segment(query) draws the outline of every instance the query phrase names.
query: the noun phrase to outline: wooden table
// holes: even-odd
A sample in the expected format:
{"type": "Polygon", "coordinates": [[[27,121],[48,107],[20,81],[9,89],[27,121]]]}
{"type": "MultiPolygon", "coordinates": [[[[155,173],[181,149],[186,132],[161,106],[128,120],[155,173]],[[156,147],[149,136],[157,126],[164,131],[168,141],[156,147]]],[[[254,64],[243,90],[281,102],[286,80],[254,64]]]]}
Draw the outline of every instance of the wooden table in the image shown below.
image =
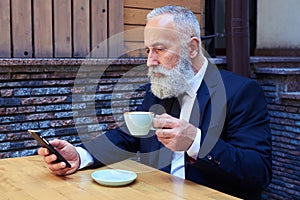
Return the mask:
{"type": "Polygon", "coordinates": [[[67,176],[58,176],[51,174],[45,165],[41,156],[29,156],[25,157],[4,159],[0,159],[0,199],[25,200],[41,200],[45,199],[58,200],[87,200],[100,199],[111,200],[115,199],[120,200],[127,200],[142,199],[146,200],[155,199],[159,200],[164,199],[169,200],[174,199],[178,200],[183,199],[218,199],[227,200],[236,198],[189,181],[178,178],[158,170],[154,169],[131,160],[127,160],[116,164],[97,169],[89,170],[81,170],[74,174],[67,176]],[[93,180],[90,175],[94,171],[106,168],[114,168],[130,170],[138,173],[136,181],[126,186],[118,187],[109,187],[100,185],[93,180]],[[144,171],[142,174],[138,172],[144,171]]]}

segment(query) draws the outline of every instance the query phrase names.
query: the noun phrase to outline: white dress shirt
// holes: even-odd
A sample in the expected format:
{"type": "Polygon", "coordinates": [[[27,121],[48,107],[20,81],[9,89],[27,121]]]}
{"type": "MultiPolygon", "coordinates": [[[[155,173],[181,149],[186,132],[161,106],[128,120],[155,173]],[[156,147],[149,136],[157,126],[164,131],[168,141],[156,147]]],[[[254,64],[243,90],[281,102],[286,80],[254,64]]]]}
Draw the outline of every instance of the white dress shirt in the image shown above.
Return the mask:
{"type": "MultiPolygon", "coordinates": [[[[188,122],[190,118],[191,113],[194,102],[195,101],[197,92],[202,82],[208,63],[207,59],[205,59],[205,61],[201,68],[198,72],[194,77],[194,78],[190,80],[190,90],[187,91],[182,100],[180,119],[182,119],[188,122]]],[[[174,152],[172,160],[171,169],[170,173],[176,176],[180,177],[184,179],[185,178],[184,159],[184,153],[186,152],[180,151],[176,151],[178,152],[174,152]]],[[[200,150],[201,134],[201,130],[197,127],[197,132],[194,141],[191,146],[188,150],[187,153],[191,158],[196,159],[199,151],[200,150]]]]}
{"type": "MultiPolygon", "coordinates": [[[[183,97],[180,116],[180,119],[183,119],[188,122],[190,117],[193,105],[196,98],[196,94],[202,82],[208,63],[207,59],[205,57],[205,61],[198,73],[194,77],[190,82],[190,90],[186,91],[186,95],[183,97]]],[[[185,179],[184,158],[184,153],[186,153],[182,151],[174,152],[171,165],[171,169],[170,173],[181,178],[185,179]]],[[[93,163],[93,159],[89,152],[81,147],[75,147],[80,157],[81,162],[79,168],[81,169],[90,165],[93,163]]],[[[199,151],[200,150],[201,130],[197,128],[197,133],[193,143],[189,149],[188,148],[187,154],[192,158],[196,159],[199,151]]]]}

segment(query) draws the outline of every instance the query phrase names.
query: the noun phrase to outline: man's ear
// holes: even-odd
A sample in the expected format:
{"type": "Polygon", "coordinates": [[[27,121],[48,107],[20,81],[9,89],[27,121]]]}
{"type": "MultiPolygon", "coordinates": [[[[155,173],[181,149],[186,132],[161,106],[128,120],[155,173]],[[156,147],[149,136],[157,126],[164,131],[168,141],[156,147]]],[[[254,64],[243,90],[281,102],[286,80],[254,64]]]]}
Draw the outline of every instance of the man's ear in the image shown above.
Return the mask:
{"type": "Polygon", "coordinates": [[[190,42],[188,44],[189,55],[191,59],[193,59],[198,55],[200,51],[199,48],[200,48],[199,45],[199,39],[196,37],[192,37],[190,40],[190,42]]]}

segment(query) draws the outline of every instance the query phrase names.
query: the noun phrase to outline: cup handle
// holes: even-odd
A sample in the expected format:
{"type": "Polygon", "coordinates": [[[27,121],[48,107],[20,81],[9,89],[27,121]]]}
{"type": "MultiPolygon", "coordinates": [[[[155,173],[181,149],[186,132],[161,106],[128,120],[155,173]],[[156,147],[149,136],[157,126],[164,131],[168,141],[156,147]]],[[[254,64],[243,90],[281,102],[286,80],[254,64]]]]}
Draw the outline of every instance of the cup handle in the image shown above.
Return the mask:
{"type": "Polygon", "coordinates": [[[158,130],[152,126],[151,126],[150,130],[158,130]]]}
{"type": "MultiPolygon", "coordinates": [[[[150,130],[158,130],[152,126],[154,125],[152,123],[150,130]]],[[[153,119],[154,120],[156,114],[154,112],[153,119]]]]}

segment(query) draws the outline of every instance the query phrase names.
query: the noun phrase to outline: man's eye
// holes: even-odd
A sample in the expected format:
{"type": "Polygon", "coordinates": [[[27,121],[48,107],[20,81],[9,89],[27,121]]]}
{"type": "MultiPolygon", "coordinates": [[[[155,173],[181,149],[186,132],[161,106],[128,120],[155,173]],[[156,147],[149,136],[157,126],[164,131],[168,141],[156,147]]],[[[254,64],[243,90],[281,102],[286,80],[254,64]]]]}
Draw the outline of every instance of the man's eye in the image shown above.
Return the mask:
{"type": "MultiPolygon", "coordinates": [[[[166,50],[165,48],[153,48],[152,51],[158,53],[160,53],[166,50]]],[[[149,48],[145,48],[145,51],[148,55],[150,53],[150,49],[149,48]]]]}
{"type": "Polygon", "coordinates": [[[157,48],[156,51],[158,52],[162,52],[166,49],[164,48],[157,48]]]}

